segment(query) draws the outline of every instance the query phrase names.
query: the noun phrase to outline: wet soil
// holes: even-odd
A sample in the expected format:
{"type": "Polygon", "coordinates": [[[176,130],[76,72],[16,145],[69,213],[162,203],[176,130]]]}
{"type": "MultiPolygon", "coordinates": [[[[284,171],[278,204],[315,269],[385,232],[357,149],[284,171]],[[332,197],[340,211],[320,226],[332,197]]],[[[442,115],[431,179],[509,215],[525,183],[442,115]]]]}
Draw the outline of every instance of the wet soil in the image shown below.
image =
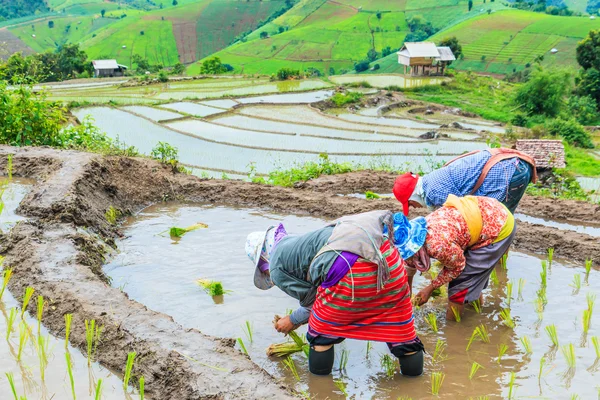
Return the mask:
{"type": "MultiPolygon", "coordinates": [[[[208,336],[195,329],[186,329],[167,315],[153,311],[129,298],[123,292],[110,286],[101,268],[120,234],[119,229],[106,221],[105,214],[111,205],[125,214],[134,213],[151,204],[169,200],[231,205],[310,215],[328,219],[348,214],[383,208],[399,210],[399,204],[393,199],[374,201],[337,196],[340,189],[348,193],[362,192],[363,188],[389,193],[394,175],[368,172],[313,181],[296,190],[235,181],[206,180],[183,174],[174,174],[171,168],[146,159],[108,157],[72,151],[61,151],[45,148],[14,148],[2,146],[0,150],[0,169],[6,168],[7,154],[13,154],[14,175],[33,178],[38,182],[21,203],[18,212],[29,219],[18,224],[0,240],[1,252],[6,258],[5,265],[13,266],[14,274],[9,287],[12,293],[22,293],[26,286],[33,286],[37,293],[52,301],[50,309],[44,316],[43,322],[53,334],[61,335],[64,328],[63,314],[73,313],[72,345],[81,349],[85,347],[84,319],[95,319],[105,327],[102,341],[98,348],[98,362],[111,369],[123,372],[128,351],[136,351],[138,356],[133,375],[145,377],[147,394],[156,399],[270,399],[292,398],[294,393],[235,349],[233,340],[208,336]]],[[[521,223],[515,244],[518,249],[541,252],[548,247],[555,246],[555,257],[581,261],[587,258],[600,259],[600,244],[596,238],[576,232],[566,233],[557,229],[521,223]]],[[[590,210],[590,215],[583,217],[583,203],[575,206],[562,206],[562,215],[567,215],[569,209],[580,218],[598,220],[598,209],[590,210]]],[[[537,208],[551,211],[552,207],[539,198],[537,208]]],[[[35,313],[35,304],[30,304],[29,310],[35,313]]],[[[520,212],[528,213],[529,205],[520,212]]]]}

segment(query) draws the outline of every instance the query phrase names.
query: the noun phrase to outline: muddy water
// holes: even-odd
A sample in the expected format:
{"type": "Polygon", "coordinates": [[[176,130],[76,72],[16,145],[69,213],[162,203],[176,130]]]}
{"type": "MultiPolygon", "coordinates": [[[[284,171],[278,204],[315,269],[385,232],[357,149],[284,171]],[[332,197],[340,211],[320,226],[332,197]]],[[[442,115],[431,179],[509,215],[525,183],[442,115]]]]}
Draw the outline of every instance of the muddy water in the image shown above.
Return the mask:
{"type": "MultiPolygon", "coordinates": [[[[596,315],[586,339],[582,338],[581,316],[586,304],[586,294],[600,290],[600,272],[593,270],[587,280],[582,276],[582,288],[576,292],[568,285],[576,274],[583,275],[583,269],[555,261],[549,270],[548,285],[548,302],[540,322],[532,304],[540,284],[540,258],[512,252],[508,261],[508,272],[498,269],[499,284],[486,289],[484,311],[480,316],[470,309],[460,323],[445,322],[441,297],[417,311],[417,328],[430,353],[426,358],[426,376],[411,379],[396,375],[392,378],[386,377],[380,365],[380,357],[387,352],[385,344],[376,343],[366,359],[366,342],[349,340],[336,347],[337,359],[333,377],[345,383],[348,394],[361,399],[396,399],[400,396],[409,396],[415,399],[430,399],[430,371],[442,371],[446,375],[439,397],[449,399],[464,399],[474,396],[507,397],[510,371],[516,372],[515,393],[518,398],[569,398],[576,393],[583,399],[595,398],[598,373],[592,366],[597,365],[590,338],[600,335],[600,320],[596,315]],[[560,351],[552,351],[544,327],[556,323],[560,344],[575,344],[576,373],[565,375],[566,363],[560,351]],[[514,284],[511,306],[517,325],[513,331],[499,323],[499,312],[506,304],[505,286],[507,278],[514,284]],[[466,347],[473,328],[483,323],[490,333],[491,343],[475,342],[467,353],[466,347]],[[438,338],[447,343],[444,362],[433,362],[431,356],[438,338]],[[434,333],[422,318],[430,311],[438,315],[439,333],[434,333]],[[338,371],[337,366],[342,349],[349,351],[349,361],[345,371],[338,371]],[[526,355],[519,339],[525,335],[530,339],[533,353],[526,355]],[[471,381],[468,376],[473,361],[484,366],[471,381]],[[507,344],[508,350],[501,362],[497,362],[498,344],[507,344]],[[547,359],[541,379],[537,376],[542,355],[547,359]],[[526,280],[520,297],[518,291],[518,279],[526,280]]],[[[308,392],[316,399],[344,399],[331,377],[317,377],[307,374],[307,362],[302,354],[293,356],[301,379],[297,383],[279,361],[265,357],[265,349],[269,344],[283,340],[270,326],[273,315],[296,307],[297,303],[276,288],[263,292],[252,286],[252,268],[244,252],[245,238],[248,232],[264,229],[282,219],[290,233],[303,233],[322,226],[322,221],[313,218],[277,215],[254,210],[183,204],[159,204],[145,210],[125,226],[127,238],[120,242],[120,255],[104,268],[113,279],[113,285],[122,287],[133,298],[156,310],[170,314],[180,323],[188,327],[196,327],[208,334],[242,338],[253,360],[271,373],[308,392]],[[193,283],[198,278],[220,280],[229,293],[221,299],[212,299],[193,283]],[[209,228],[192,232],[177,241],[157,234],[173,226],[187,226],[198,222],[208,223],[209,228]],[[242,327],[246,320],[253,325],[253,343],[244,335],[242,327]]],[[[417,277],[417,286],[423,285],[423,277],[417,277]]]]}
{"type": "Polygon", "coordinates": [[[591,225],[590,226],[582,225],[576,225],[569,223],[550,220],[539,218],[517,213],[515,216],[518,220],[541,225],[558,228],[557,229],[574,231],[587,234],[593,236],[600,237],[600,227],[591,225]]]}
{"type": "MultiPolygon", "coordinates": [[[[13,178],[7,186],[1,198],[4,203],[4,208],[0,215],[0,229],[3,231],[7,231],[18,222],[26,219],[15,212],[21,201],[29,191],[31,187],[35,182],[34,180],[23,178],[13,178]]],[[[4,180],[6,177],[2,177],[4,180]]]]}

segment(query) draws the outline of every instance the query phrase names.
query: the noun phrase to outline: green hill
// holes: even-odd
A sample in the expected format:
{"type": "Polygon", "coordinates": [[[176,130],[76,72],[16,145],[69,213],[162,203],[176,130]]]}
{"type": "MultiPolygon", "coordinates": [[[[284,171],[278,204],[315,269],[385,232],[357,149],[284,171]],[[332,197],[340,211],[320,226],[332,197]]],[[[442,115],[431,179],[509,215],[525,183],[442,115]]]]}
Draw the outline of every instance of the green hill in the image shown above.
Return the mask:
{"type": "MultiPolygon", "coordinates": [[[[365,59],[369,50],[374,48],[378,53],[387,47],[394,49],[400,47],[409,31],[406,21],[415,16],[421,16],[438,29],[477,15],[481,11],[468,12],[468,0],[374,0],[370,1],[352,0],[300,0],[290,11],[249,35],[243,40],[217,53],[222,61],[233,66],[236,73],[273,73],[283,67],[305,70],[311,67],[316,68],[325,73],[333,72],[338,73],[351,70],[356,62],[365,59]]],[[[486,9],[501,9],[506,7],[499,2],[485,4],[486,9]]],[[[199,72],[199,63],[190,67],[189,73],[194,74],[199,72]]],[[[483,0],[475,1],[475,8],[484,6],[483,0]]]]}

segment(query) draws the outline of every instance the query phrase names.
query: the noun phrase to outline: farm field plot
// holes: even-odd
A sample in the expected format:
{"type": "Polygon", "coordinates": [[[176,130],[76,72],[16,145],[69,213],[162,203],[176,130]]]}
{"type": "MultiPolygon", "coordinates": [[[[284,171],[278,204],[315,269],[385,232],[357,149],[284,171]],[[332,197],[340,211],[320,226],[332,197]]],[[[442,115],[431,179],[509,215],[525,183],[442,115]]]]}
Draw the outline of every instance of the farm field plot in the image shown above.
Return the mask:
{"type": "Polygon", "coordinates": [[[0,56],[0,60],[6,58],[13,53],[20,52],[24,55],[28,55],[34,52],[26,43],[17,36],[4,27],[0,31],[0,43],[3,43],[5,48],[0,56]]]}

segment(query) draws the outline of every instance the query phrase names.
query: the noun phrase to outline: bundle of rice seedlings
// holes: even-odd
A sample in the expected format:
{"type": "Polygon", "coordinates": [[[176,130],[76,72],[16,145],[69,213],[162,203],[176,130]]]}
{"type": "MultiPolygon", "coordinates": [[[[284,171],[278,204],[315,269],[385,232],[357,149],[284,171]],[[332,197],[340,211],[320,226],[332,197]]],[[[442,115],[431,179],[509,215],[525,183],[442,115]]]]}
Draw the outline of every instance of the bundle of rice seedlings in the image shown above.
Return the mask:
{"type": "Polygon", "coordinates": [[[552,325],[548,325],[545,329],[554,347],[558,347],[559,345],[558,335],[557,332],[556,327],[553,323],[552,325]]]}
{"type": "Polygon", "coordinates": [[[481,324],[475,328],[468,343],[466,350],[468,351],[474,340],[477,338],[483,342],[486,343],[490,343],[490,339],[488,330],[487,329],[484,324],[481,324]]]}
{"type": "Polygon", "coordinates": [[[512,298],[513,284],[513,282],[509,280],[506,285],[506,298],[507,306],[510,307],[511,302],[512,298]]]}
{"type": "Polygon", "coordinates": [[[515,373],[513,370],[510,374],[509,387],[508,399],[511,400],[513,399],[513,395],[515,379],[515,373]]]}
{"type": "Polygon", "coordinates": [[[458,308],[454,306],[451,306],[451,309],[454,316],[456,322],[461,322],[461,316],[460,312],[458,308]]]}
{"type": "Polygon", "coordinates": [[[480,299],[478,299],[470,303],[476,312],[476,313],[481,314],[482,312],[481,304],[479,300],[480,299]]]}
{"type": "Polygon", "coordinates": [[[301,380],[300,379],[297,369],[293,360],[290,356],[286,356],[288,357],[282,361],[286,368],[290,371],[297,381],[301,380]]]}
{"type": "Polygon", "coordinates": [[[522,300],[523,298],[522,294],[524,287],[526,281],[522,278],[520,278],[518,282],[518,299],[522,300]]]}
{"type": "Polygon", "coordinates": [[[6,340],[8,341],[13,330],[13,325],[16,318],[18,312],[16,308],[17,307],[14,307],[10,309],[9,315],[7,319],[7,325],[6,330],[7,328],[6,335],[6,340]]]}
{"type": "Polygon", "coordinates": [[[201,223],[197,223],[186,228],[172,227],[169,230],[169,234],[171,238],[180,238],[187,233],[203,228],[208,228],[208,225],[201,223]]]}
{"type": "Polygon", "coordinates": [[[597,360],[598,359],[600,359],[600,342],[598,337],[596,336],[595,336],[591,338],[591,340],[595,350],[597,360]]]}
{"type": "Polygon", "coordinates": [[[4,271],[3,272],[3,282],[2,287],[0,290],[0,299],[1,301],[4,292],[11,278],[13,273],[12,269],[8,269],[4,271]]]}
{"type": "Polygon", "coordinates": [[[548,261],[551,266],[553,260],[554,248],[548,248],[547,253],[548,251],[548,261]]]}
{"type": "Polygon", "coordinates": [[[434,332],[438,332],[437,321],[437,316],[433,313],[429,313],[426,317],[426,321],[430,327],[434,332]]]}
{"type": "Polygon", "coordinates": [[[543,369],[545,365],[546,361],[546,357],[544,356],[542,356],[540,360],[540,365],[539,369],[538,382],[541,382],[541,379],[543,375],[543,369]]]}
{"type": "Polygon", "coordinates": [[[571,343],[572,344],[564,345],[561,349],[561,350],[569,368],[570,369],[574,369],[576,365],[576,361],[575,348],[573,344],[571,343]]]}
{"type": "Polygon", "coordinates": [[[242,339],[243,338],[237,338],[237,341],[240,346],[241,349],[244,354],[249,355],[249,354],[245,345],[242,339]]]}
{"type": "Polygon", "coordinates": [[[396,371],[398,370],[399,366],[399,361],[396,357],[392,357],[388,354],[383,354],[380,361],[382,367],[383,367],[385,372],[388,377],[393,377],[396,371]]]}
{"type": "Polygon", "coordinates": [[[505,344],[501,344],[499,345],[498,346],[498,355],[497,362],[499,365],[501,361],[503,356],[505,355],[508,349],[508,346],[505,344]]]}
{"type": "Polygon", "coordinates": [[[64,346],[66,350],[68,348],[72,319],[72,314],[66,314],[64,315],[65,323],[65,341],[64,346]]]}
{"type": "Polygon", "coordinates": [[[340,379],[334,380],[334,382],[336,386],[345,397],[349,396],[346,390],[346,386],[344,382],[340,379]]]}
{"type": "Polygon", "coordinates": [[[520,338],[520,340],[522,344],[526,354],[531,354],[532,352],[531,342],[529,338],[526,336],[524,336],[520,338]]]}
{"type": "Polygon", "coordinates": [[[211,296],[218,296],[226,294],[226,292],[223,287],[222,283],[219,281],[214,281],[206,279],[199,279],[195,282],[200,286],[211,296]]]}
{"type": "Polygon", "coordinates": [[[309,346],[307,342],[302,338],[294,331],[292,331],[287,335],[293,340],[282,343],[275,344],[271,344],[267,349],[267,356],[283,357],[302,351],[308,357],[309,350],[309,346]]]}
{"type": "Polygon", "coordinates": [[[442,385],[445,378],[445,374],[441,372],[433,372],[431,376],[431,389],[432,393],[434,396],[438,396],[442,385]]]}
{"type": "Polygon", "coordinates": [[[504,308],[500,313],[500,317],[505,325],[510,328],[514,329],[516,324],[515,324],[514,320],[511,316],[511,312],[509,308],[504,308]]]}
{"type": "Polygon", "coordinates": [[[85,335],[87,347],[87,356],[88,366],[91,366],[91,362],[92,362],[95,355],[98,344],[103,327],[96,325],[96,321],[94,320],[89,321],[85,319],[85,335]]]}
{"type": "Polygon", "coordinates": [[[130,380],[134,362],[136,356],[136,352],[129,352],[127,358],[125,371],[123,381],[123,388],[126,392],[129,385],[130,380]]]}
{"type": "Polygon", "coordinates": [[[542,266],[542,270],[540,273],[541,285],[542,287],[546,287],[547,285],[547,269],[548,265],[546,261],[545,260],[541,262],[542,266]]]}
{"type": "Polygon", "coordinates": [[[21,317],[22,320],[24,316],[24,314],[35,290],[31,287],[27,287],[25,291],[21,313],[20,317],[21,317]]]}
{"type": "Polygon", "coordinates": [[[446,344],[445,342],[438,338],[436,344],[434,352],[432,358],[434,362],[438,362],[442,361],[446,358],[443,354],[444,350],[445,350],[446,344]]]}
{"type": "Polygon", "coordinates": [[[469,375],[469,379],[472,380],[478,371],[480,369],[484,367],[480,364],[476,362],[473,362],[471,366],[471,369],[469,375]]]}
{"type": "Polygon", "coordinates": [[[592,259],[587,259],[585,262],[585,281],[587,284],[589,277],[589,275],[591,271],[592,265],[592,259]]]}
{"type": "Polygon", "coordinates": [[[573,282],[570,286],[573,288],[573,294],[577,294],[580,291],[581,287],[581,277],[579,273],[578,273],[574,275],[573,282]]]}
{"type": "Polygon", "coordinates": [[[379,199],[382,197],[378,194],[371,191],[366,191],[365,194],[366,199],[370,200],[379,199]]]}

